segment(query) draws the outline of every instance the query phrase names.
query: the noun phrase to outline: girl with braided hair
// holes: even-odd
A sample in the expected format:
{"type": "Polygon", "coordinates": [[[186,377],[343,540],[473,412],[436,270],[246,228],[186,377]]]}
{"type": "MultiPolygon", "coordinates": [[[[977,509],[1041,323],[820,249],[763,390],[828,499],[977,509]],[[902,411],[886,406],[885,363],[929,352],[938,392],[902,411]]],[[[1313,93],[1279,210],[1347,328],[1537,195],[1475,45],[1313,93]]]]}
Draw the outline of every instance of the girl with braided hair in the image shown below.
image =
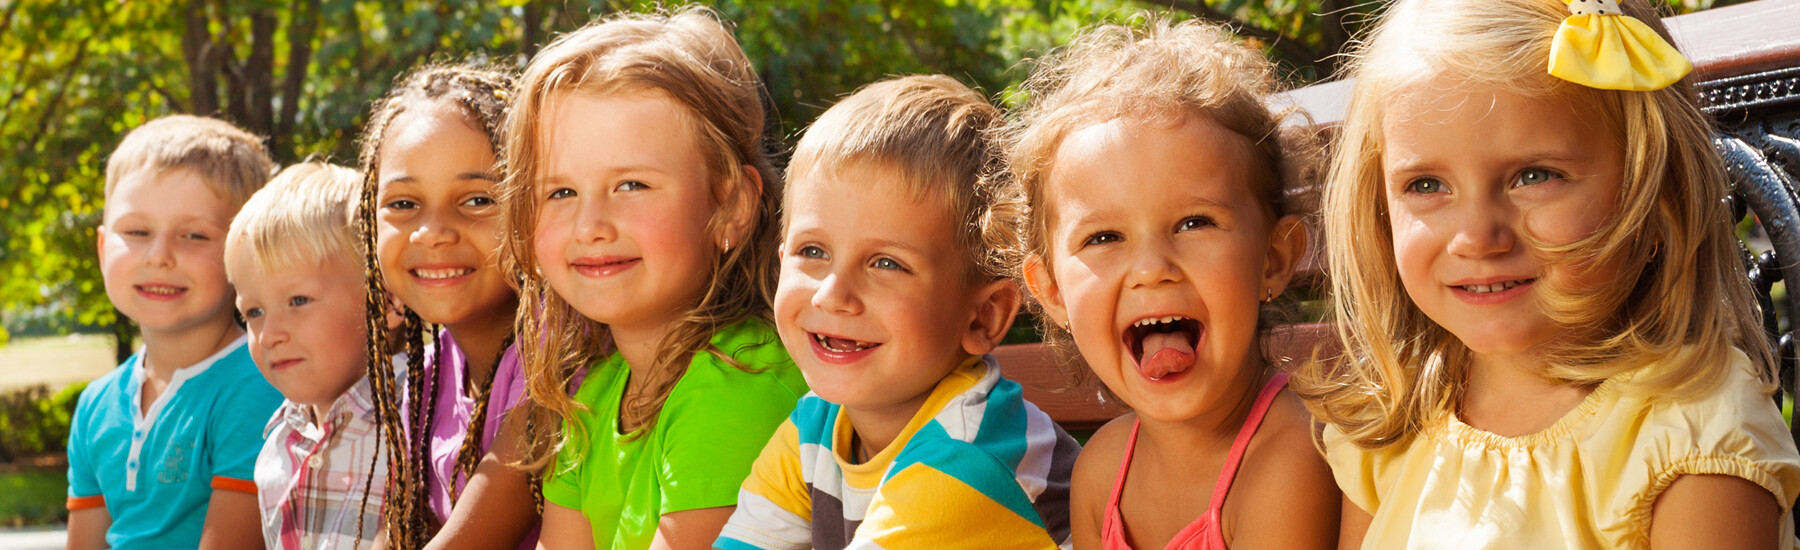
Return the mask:
{"type": "Polygon", "coordinates": [[[517,300],[513,278],[500,268],[495,254],[499,247],[497,187],[501,172],[499,134],[512,84],[511,75],[492,70],[454,65],[425,67],[409,73],[377,104],[361,138],[361,164],[366,175],[359,217],[367,243],[368,321],[373,328],[396,308],[404,319],[396,339],[371,338],[369,349],[372,367],[397,350],[407,358],[404,370],[373,369],[379,412],[389,444],[389,499],[383,515],[392,549],[533,547],[538,516],[533,476],[508,464],[522,440],[510,430],[501,432],[501,420],[520,399],[525,385],[512,335],[517,300]]]}

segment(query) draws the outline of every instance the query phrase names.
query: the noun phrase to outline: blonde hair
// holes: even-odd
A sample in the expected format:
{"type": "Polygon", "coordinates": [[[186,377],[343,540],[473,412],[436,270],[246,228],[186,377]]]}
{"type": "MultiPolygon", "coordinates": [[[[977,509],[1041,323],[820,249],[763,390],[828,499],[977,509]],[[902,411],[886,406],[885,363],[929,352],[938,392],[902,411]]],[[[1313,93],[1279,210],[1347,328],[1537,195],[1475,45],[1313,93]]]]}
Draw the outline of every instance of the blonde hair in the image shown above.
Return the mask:
{"type": "MultiPolygon", "coordinates": [[[[1270,215],[1271,223],[1287,215],[1309,212],[1310,196],[1296,189],[1316,175],[1319,148],[1314,134],[1300,126],[1283,127],[1282,121],[1292,110],[1272,110],[1268,102],[1277,85],[1271,63],[1259,52],[1243,45],[1225,27],[1196,20],[1175,23],[1153,18],[1142,28],[1111,24],[1091,28],[1049,58],[1024,84],[1023,114],[1008,127],[1006,159],[1013,181],[1003,204],[1012,215],[1025,217],[1019,223],[993,225],[996,231],[1013,230],[1018,234],[993,234],[990,239],[1013,241],[1007,261],[1018,270],[1029,259],[1050,257],[1048,175],[1064,137],[1084,127],[1117,119],[1179,120],[1184,116],[1205,116],[1246,140],[1255,172],[1249,187],[1270,215]]],[[[1091,376],[1065,327],[1052,322],[1034,296],[1026,305],[1040,322],[1039,331],[1061,360],[1070,379],[1079,383],[1091,376]]],[[[1292,298],[1265,306],[1259,318],[1260,329],[1293,311],[1292,298]]],[[[1268,340],[1271,331],[1258,330],[1259,339],[1268,340]]],[[[1266,354],[1272,347],[1265,340],[1258,348],[1266,354]]],[[[1105,387],[1102,395],[1115,401],[1105,387]]]]}
{"type": "MultiPolygon", "coordinates": [[[[363,250],[359,236],[351,223],[361,180],[360,174],[350,168],[314,161],[293,165],[283,170],[263,189],[249,198],[233,220],[225,239],[225,253],[227,257],[247,250],[263,273],[305,268],[335,257],[356,266],[363,250]]],[[[229,273],[234,281],[242,275],[229,273]]]]}
{"type": "MultiPolygon", "coordinates": [[[[535,57],[520,79],[519,93],[504,129],[507,167],[502,187],[502,266],[522,275],[517,333],[533,336],[519,340],[521,359],[528,381],[527,397],[537,406],[531,423],[554,432],[568,419],[577,435],[583,431],[567,389],[574,374],[609,352],[610,331],[604,324],[585,318],[535,274],[538,262],[533,247],[538,201],[530,190],[541,176],[544,150],[542,120],[546,107],[561,94],[577,93],[590,96],[647,91],[661,92],[685,109],[683,119],[694,126],[714,185],[726,198],[708,221],[709,233],[724,231],[730,205],[753,201],[755,215],[741,244],[715,255],[703,296],[670,327],[656,349],[657,364],[633,366],[647,373],[642,392],[635,392],[621,403],[619,421],[641,435],[652,427],[665,399],[687,369],[687,358],[704,351],[737,365],[709,343],[715,331],[751,317],[773,322],[769,311],[776,277],[776,217],[783,186],[764,153],[765,112],[761,85],[746,55],[713,10],[693,5],[672,13],[616,15],[558,38],[535,57]],[[761,195],[753,196],[747,166],[761,178],[761,195]]],[[[555,445],[533,445],[526,462],[532,468],[545,466],[568,440],[569,432],[552,435],[555,445]]]]}
{"type": "Polygon", "coordinates": [[[981,94],[945,75],[918,76],[891,79],[867,85],[827,110],[806,132],[797,145],[787,172],[787,182],[803,181],[853,164],[874,163],[878,168],[896,171],[909,193],[942,200],[959,224],[955,244],[968,254],[970,280],[993,281],[1007,278],[1011,272],[998,250],[1008,244],[983,241],[988,224],[1005,222],[1016,216],[995,215],[991,210],[1003,185],[998,152],[988,136],[1002,120],[1002,113],[981,94]]]}
{"type": "MultiPolygon", "coordinates": [[[[1550,77],[1545,68],[1553,33],[1569,12],[1558,0],[1406,0],[1394,5],[1355,55],[1351,70],[1356,82],[1346,120],[1339,129],[1324,207],[1326,246],[1337,330],[1346,350],[1340,360],[1304,368],[1292,383],[1318,418],[1340,427],[1352,442],[1369,449],[1404,443],[1460,400],[1469,349],[1415,306],[1399,281],[1382,182],[1382,102],[1401,89],[1447,73],[1463,80],[1466,87],[1544,98],[1565,98],[1586,107],[1621,139],[1626,155],[1619,214],[1590,236],[1565,245],[1548,245],[1525,238],[1546,264],[1578,270],[1605,265],[1625,266],[1614,284],[1595,290],[1539,286],[1548,316],[1566,329],[1561,336],[1538,346],[1547,361],[1544,377],[1567,384],[1589,384],[1631,373],[1629,389],[1682,399],[1709,392],[1730,366],[1734,347],[1745,351],[1761,368],[1766,383],[1773,362],[1724,200],[1728,185],[1721,161],[1710,145],[1710,130],[1688,79],[1652,93],[1596,90],[1550,77]]],[[[1653,8],[1639,0],[1623,0],[1623,10],[1669,38],[1653,8]]]]}
{"type": "Polygon", "coordinates": [[[169,115],[150,121],[129,132],[108,159],[103,197],[109,198],[118,183],[126,177],[145,169],[162,172],[180,169],[191,169],[198,173],[217,195],[227,200],[235,207],[240,207],[268,181],[276,166],[259,138],[229,123],[216,119],[187,115],[169,115]]]}

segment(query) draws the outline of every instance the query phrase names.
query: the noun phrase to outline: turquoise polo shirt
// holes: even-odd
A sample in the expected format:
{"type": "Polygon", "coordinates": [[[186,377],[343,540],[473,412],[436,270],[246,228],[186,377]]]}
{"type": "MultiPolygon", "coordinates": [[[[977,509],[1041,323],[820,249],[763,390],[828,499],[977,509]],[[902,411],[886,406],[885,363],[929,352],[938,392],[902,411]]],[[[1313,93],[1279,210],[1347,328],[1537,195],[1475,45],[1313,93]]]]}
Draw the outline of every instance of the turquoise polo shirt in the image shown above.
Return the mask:
{"type": "Polygon", "coordinates": [[[113,371],[90,383],[81,394],[73,420],[68,448],[69,510],[105,507],[112,520],[105,539],[113,548],[194,548],[199,544],[212,491],[219,488],[255,494],[253,467],[262,443],[261,432],[284,399],[255,368],[243,336],[217,353],[193,365],[176,370],[168,387],[147,409],[138,406],[145,377],[142,349],[113,371]]]}

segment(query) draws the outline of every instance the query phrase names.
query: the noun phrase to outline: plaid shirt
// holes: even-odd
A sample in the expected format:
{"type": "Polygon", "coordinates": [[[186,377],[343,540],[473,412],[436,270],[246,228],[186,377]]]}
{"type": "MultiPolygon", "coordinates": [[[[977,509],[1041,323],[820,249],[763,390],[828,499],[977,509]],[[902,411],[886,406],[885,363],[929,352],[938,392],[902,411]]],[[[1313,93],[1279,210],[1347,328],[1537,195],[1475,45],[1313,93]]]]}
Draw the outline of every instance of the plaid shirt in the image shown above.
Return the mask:
{"type": "Polygon", "coordinates": [[[256,462],[255,473],[261,519],[266,547],[272,550],[312,550],[372,548],[381,528],[380,510],[385,500],[385,453],[381,444],[379,426],[375,424],[370,385],[366,377],[333,403],[322,424],[314,424],[305,406],[287,400],[272,418],[266,430],[264,444],[256,462]],[[358,531],[358,517],[362,518],[360,537],[358,531]],[[363,496],[366,486],[369,493],[365,504],[363,496]]]}

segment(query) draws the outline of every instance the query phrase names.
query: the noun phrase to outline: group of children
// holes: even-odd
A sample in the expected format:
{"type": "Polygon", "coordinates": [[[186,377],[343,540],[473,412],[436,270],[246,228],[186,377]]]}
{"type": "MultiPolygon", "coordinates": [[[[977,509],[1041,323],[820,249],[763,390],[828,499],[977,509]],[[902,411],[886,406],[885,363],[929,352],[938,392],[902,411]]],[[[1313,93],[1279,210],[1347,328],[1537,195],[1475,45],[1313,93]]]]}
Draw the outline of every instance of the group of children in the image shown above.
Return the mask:
{"type": "Polygon", "coordinates": [[[213,119],[171,115],[133,130],[110,158],[98,248],[108,297],[143,330],[143,350],[83,392],[70,438],[70,548],[846,548],[1793,547],[1800,457],[1771,399],[1773,361],[1722,199],[1728,187],[1679,53],[1644,0],[1402,0],[1389,8],[1352,60],[1355,89],[1328,168],[1293,112],[1272,108],[1273,67],[1222,27],[1196,22],[1095,26],[1041,62],[1011,115],[949,76],[903,76],[871,84],[837,102],[803,133],[783,171],[774,169],[759,74],[719,18],[706,8],[615,16],[560,37],[518,75],[457,65],[416,69],[373,105],[355,169],[308,161],[276,173],[257,138],[213,119]],[[1133,410],[1079,444],[1028,400],[992,355],[1023,306],[1067,364],[1133,410]],[[1269,341],[1317,217],[1343,355],[1279,363],[1269,341]]]}

